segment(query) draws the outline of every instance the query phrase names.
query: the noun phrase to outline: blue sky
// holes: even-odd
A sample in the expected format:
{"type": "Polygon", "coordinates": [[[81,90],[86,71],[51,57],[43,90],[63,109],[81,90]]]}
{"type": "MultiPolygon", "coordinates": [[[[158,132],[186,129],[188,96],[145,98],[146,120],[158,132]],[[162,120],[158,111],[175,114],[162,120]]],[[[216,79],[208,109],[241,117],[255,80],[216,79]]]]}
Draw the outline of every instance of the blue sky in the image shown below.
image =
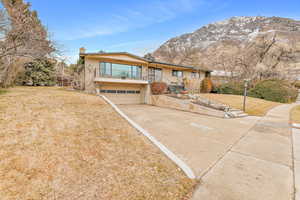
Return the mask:
{"type": "Polygon", "coordinates": [[[277,16],[293,18],[300,20],[300,0],[194,0],[109,0],[26,0],[32,4],[32,8],[38,11],[40,18],[49,31],[52,39],[54,40],[67,58],[69,62],[76,62],[78,55],[78,49],[83,46],[90,52],[96,52],[101,50],[108,51],[125,51],[140,55],[143,55],[156,49],[164,42],[172,37],[193,31],[206,24],[236,16],[277,16]]]}

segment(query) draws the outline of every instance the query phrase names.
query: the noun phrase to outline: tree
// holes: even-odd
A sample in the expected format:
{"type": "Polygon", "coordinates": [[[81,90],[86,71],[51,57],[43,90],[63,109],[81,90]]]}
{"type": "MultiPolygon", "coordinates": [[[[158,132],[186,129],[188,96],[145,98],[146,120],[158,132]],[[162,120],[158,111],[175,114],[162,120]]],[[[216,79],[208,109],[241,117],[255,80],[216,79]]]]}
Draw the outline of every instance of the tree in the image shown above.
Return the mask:
{"type": "Polygon", "coordinates": [[[295,58],[295,53],[286,45],[286,41],[280,42],[283,40],[279,38],[276,32],[273,33],[265,34],[257,37],[255,42],[250,43],[244,48],[245,50],[236,55],[235,64],[240,71],[241,78],[249,78],[253,80],[278,79],[287,79],[287,66],[288,62],[293,62],[295,58]]]}
{"type": "Polygon", "coordinates": [[[148,54],[144,55],[144,58],[148,60],[154,62],[152,61],[156,61],[155,60],[154,56],[150,53],[146,53],[148,54]]]}
{"type": "Polygon", "coordinates": [[[24,67],[23,64],[31,60],[43,58],[49,58],[56,49],[50,39],[49,39],[47,31],[38,18],[37,12],[30,10],[30,3],[24,3],[23,0],[1,0],[2,3],[5,9],[0,11],[0,33],[1,37],[0,44],[0,74],[1,80],[0,82],[2,87],[6,87],[14,83],[18,73],[24,67]],[[16,63],[20,63],[17,66],[16,63]]]}
{"type": "Polygon", "coordinates": [[[76,64],[71,64],[69,67],[69,68],[71,72],[72,80],[72,84],[73,88],[82,90],[83,88],[84,90],[84,61],[81,57],[77,62],[76,64]]]}
{"type": "Polygon", "coordinates": [[[46,59],[35,59],[34,61],[26,63],[25,66],[25,70],[22,74],[18,79],[18,83],[23,85],[38,86],[51,86],[55,85],[56,81],[56,74],[55,63],[52,62],[46,59]]]}

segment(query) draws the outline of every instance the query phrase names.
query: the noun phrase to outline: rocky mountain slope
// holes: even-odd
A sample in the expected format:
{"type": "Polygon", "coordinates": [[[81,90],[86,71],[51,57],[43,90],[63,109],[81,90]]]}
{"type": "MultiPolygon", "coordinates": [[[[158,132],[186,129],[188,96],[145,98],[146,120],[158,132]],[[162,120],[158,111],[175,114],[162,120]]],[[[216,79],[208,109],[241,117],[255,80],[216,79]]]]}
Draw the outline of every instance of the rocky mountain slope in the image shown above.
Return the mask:
{"type": "Polygon", "coordinates": [[[227,20],[218,22],[204,26],[192,33],[185,34],[171,39],[166,42],[151,54],[156,60],[166,62],[206,67],[210,69],[235,70],[239,68],[263,69],[269,71],[287,69],[286,72],[291,69],[295,69],[300,68],[300,21],[285,18],[275,17],[233,17],[227,20]]]}

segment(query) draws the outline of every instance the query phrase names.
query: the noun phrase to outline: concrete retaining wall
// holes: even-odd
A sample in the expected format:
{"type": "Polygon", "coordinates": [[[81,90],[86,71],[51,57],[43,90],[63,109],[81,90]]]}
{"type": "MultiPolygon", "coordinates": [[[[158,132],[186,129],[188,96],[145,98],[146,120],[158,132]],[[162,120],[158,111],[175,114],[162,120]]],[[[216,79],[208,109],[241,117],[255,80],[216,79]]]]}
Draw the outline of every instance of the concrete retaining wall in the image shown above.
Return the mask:
{"type": "Polygon", "coordinates": [[[222,111],[220,111],[208,108],[204,106],[198,105],[191,102],[191,100],[187,99],[187,100],[175,98],[176,97],[171,97],[164,95],[152,95],[151,98],[151,105],[157,106],[160,107],[175,109],[184,111],[196,113],[201,114],[208,115],[216,117],[220,117],[223,118],[225,113],[222,111]]]}

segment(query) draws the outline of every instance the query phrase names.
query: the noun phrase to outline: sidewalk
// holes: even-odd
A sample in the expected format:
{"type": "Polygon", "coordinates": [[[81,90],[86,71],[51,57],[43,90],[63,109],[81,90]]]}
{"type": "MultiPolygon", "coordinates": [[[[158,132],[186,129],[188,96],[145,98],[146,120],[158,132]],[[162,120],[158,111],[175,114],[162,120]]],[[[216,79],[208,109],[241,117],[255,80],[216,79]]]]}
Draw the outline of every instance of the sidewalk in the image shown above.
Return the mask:
{"type": "MultiPolygon", "coordinates": [[[[202,177],[201,182],[192,199],[195,200],[283,200],[290,200],[294,199],[294,192],[293,153],[291,128],[289,126],[289,110],[297,104],[284,104],[273,109],[250,129],[246,135],[242,138],[227,152],[223,158],[213,166],[209,172],[202,177]]],[[[299,153],[300,158],[300,150],[299,153]]]]}

